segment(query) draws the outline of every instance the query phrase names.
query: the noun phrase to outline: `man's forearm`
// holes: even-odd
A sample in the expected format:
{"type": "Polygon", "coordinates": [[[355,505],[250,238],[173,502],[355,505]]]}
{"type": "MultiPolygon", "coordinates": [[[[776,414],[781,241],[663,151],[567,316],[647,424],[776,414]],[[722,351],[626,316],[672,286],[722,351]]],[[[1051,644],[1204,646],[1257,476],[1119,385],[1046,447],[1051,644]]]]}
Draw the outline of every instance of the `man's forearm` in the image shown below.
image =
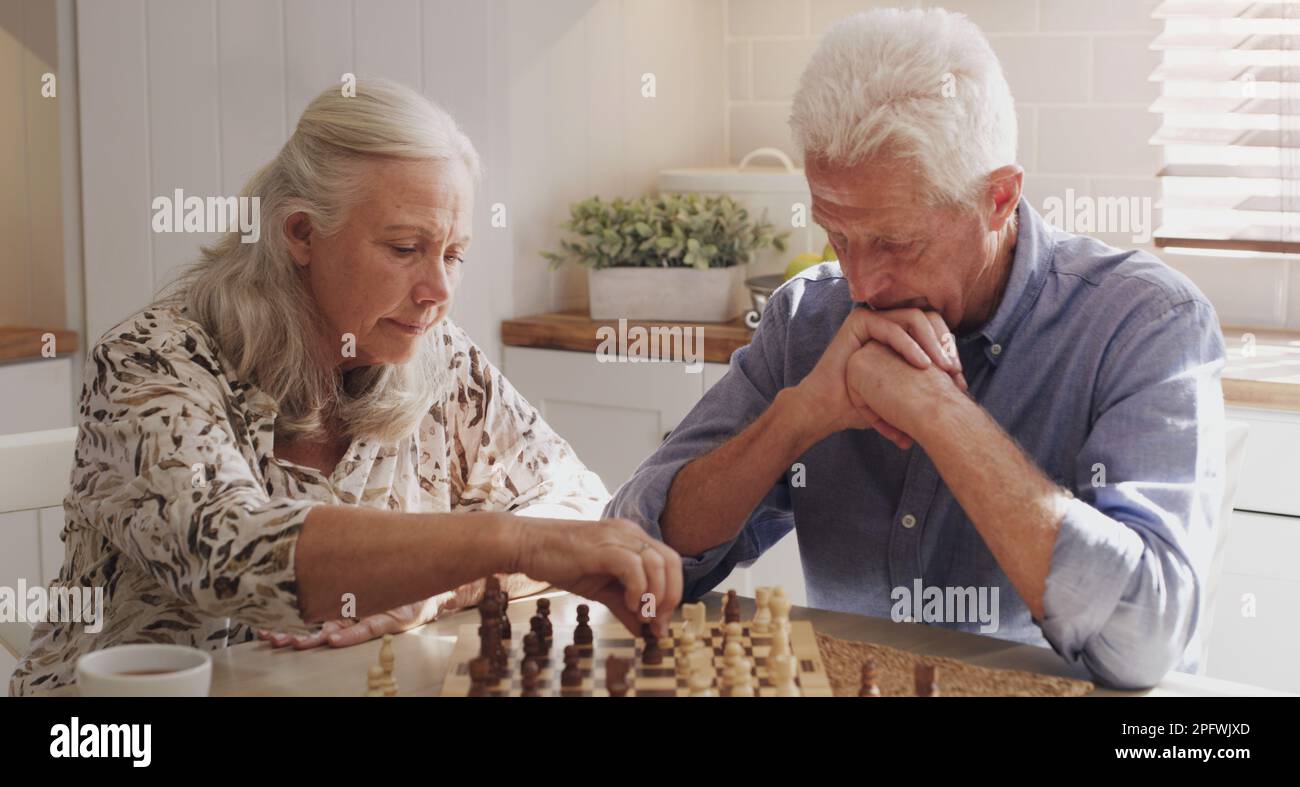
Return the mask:
{"type": "Polygon", "coordinates": [[[955,394],[937,403],[934,414],[917,438],[943,479],[1036,619],[1043,618],[1043,598],[1058,528],[1068,499],[1064,490],[1052,483],[988,414],[978,404],[953,390],[955,394]]]}
{"type": "Polygon", "coordinates": [[[683,555],[696,555],[733,538],[739,533],[750,514],[794,460],[816,442],[815,431],[809,426],[810,414],[803,408],[793,389],[785,389],[776,396],[771,406],[741,432],[717,448],[684,466],[677,474],[670,488],[660,524],[664,542],[683,555]]]}

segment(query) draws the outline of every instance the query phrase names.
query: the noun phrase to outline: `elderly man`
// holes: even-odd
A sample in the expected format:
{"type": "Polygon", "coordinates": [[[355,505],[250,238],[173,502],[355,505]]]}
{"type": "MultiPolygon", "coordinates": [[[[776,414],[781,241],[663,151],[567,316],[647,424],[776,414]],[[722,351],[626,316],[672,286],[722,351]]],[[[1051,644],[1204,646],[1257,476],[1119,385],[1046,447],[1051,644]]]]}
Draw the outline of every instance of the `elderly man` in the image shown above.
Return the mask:
{"type": "MultiPolygon", "coordinates": [[[[1196,632],[1223,483],[1222,338],[1214,309],[1191,283],[1153,257],[1052,230],[1021,196],[1023,169],[1015,164],[1017,126],[1012,98],[999,64],[980,31],[964,17],[937,10],[888,11],[852,16],[829,31],[802,78],[790,121],[805,162],[814,218],[826,229],[840,261],[805,273],[772,296],[751,344],[735,353],[730,370],[615,496],[606,513],[632,519],[682,554],[687,597],[696,597],[795,529],[812,606],[878,616],[895,614],[900,588],[978,589],[999,600],[996,636],[1050,647],[1105,685],[1151,687],[1171,668],[1195,668],[1196,632]]],[[[923,620],[975,632],[982,623],[926,614],[923,620]]]]}

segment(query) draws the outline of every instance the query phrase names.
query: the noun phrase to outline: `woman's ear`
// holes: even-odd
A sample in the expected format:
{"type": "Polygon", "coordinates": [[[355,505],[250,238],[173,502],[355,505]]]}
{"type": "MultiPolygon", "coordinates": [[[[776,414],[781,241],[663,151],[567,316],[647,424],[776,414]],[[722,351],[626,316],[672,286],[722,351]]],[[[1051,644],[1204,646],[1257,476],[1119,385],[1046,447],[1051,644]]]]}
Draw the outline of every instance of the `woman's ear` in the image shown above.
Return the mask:
{"type": "Polygon", "coordinates": [[[288,216],[284,223],[284,234],[290,252],[296,264],[303,268],[309,265],[311,257],[311,247],[312,227],[311,220],[305,212],[299,211],[288,216]]]}

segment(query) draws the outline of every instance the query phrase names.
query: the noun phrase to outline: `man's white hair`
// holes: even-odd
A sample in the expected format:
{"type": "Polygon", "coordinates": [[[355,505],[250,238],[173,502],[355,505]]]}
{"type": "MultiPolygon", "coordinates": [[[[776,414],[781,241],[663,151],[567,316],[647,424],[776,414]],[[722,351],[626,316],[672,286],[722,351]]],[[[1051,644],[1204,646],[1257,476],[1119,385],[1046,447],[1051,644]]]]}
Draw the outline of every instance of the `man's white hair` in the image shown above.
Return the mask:
{"type": "Polygon", "coordinates": [[[806,161],[810,156],[831,166],[852,166],[881,155],[904,159],[917,169],[925,200],[934,205],[971,206],[981,196],[989,172],[1016,161],[1017,123],[1013,98],[999,63],[982,32],[963,15],[940,9],[880,9],[853,15],[830,28],[801,77],[790,120],[797,147],[806,161]]]}

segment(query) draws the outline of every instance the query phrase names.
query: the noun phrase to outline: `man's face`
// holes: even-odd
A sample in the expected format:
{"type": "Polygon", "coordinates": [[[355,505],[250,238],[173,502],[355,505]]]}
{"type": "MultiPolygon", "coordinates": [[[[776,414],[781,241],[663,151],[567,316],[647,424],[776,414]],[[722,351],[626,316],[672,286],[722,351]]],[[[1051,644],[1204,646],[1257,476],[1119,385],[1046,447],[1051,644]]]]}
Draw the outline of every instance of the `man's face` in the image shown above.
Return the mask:
{"type": "Polygon", "coordinates": [[[877,310],[911,307],[936,311],[957,334],[979,327],[963,323],[978,315],[971,315],[971,302],[996,255],[996,233],[989,233],[973,213],[932,207],[923,203],[915,173],[895,160],[870,160],[854,167],[835,167],[809,156],[805,169],[811,192],[813,217],[828,233],[855,302],[864,302],[877,310]]]}
{"type": "Polygon", "coordinates": [[[343,360],[343,368],[382,363],[404,363],[411,358],[421,337],[448,315],[469,244],[472,219],[473,185],[467,168],[461,161],[395,160],[371,164],[364,181],[365,195],[349,212],[342,227],[331,236],[312,235],[307,283],[332,332],[331,341],[341,342],[343,333],[356,338],[356,358],[343,360]]]}

